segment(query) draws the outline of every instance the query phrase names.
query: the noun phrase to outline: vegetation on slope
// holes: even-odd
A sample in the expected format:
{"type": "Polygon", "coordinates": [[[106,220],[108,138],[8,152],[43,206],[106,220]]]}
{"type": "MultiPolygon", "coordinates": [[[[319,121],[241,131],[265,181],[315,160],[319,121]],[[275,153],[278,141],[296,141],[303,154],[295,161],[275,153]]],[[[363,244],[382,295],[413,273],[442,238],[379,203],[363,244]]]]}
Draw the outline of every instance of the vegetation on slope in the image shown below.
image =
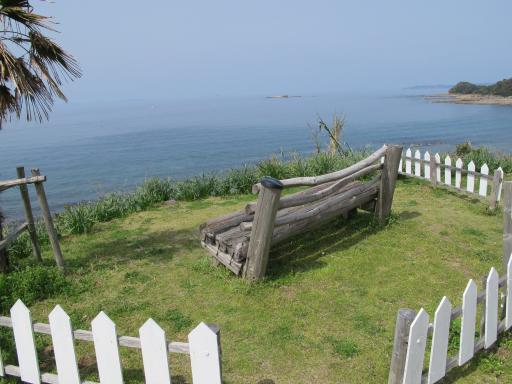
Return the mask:
{"type": "MultiPolygon", "coordinates": [[[[97,223],[88,234],[66,236],[62,241],[62,248],[70,267],[64,284],[45,294],[46,299],[31,300],[34,321],[45,322],[54,305],[59,304],[70,314],[74,328],[90,329],[90,321],[103,309],[117,325],[119,334],[136,336],[141,325],[151,316],[166,330],[168,339],[185,342],[187,333],[201,321],[217,323],[221,326],[225,383],[378,383],[387,381],[396,312],[401,306],[417,310],[424,306],[431,315],[444,294],[456,305],[460,304],[460,297],[469,278],[480,279],[492,265],[501,266],[501,215],[488,215],[485,205],[476,200],[439,189],[434,191],[427,183],[404,178],[398,182],[391,222],[383,230],[374,225],[371,214],[363,212],[349,222],[341,219],[277,247],[271,252],[270,274],[264,282],[251,286],[222,267],[212,267],[198,240],[197,228],[204,220],[239,209],[254,198],[253,194],[178,202],[174,206],[162,205],[105,223],[97,223]]],[[[481,382],[507,382],[512,379],[512,342],[505,337],[499,349],[483,355],[469,366],[454,372],[446,382],[468,383],[481,382]]],[[[77,342],[82,379],[97,381],[94,351],[89,343],[77,342]]],[[[127,383],[143,382],[140,352],[122,348],[127,383]]],[[[187,357],[172,355],[173,383],[190,383],[190,369],[187,357]]],[[[8,343],[12,341],[12,331],[2,332],[0,340],[5,363],[11,364],[16,357],[8,343]]],[[[53,366],[48,337],[39,337],[38,343],[41,359],[50,371],[53,366]]],[[[51,249],[44,247],[44,259],[48,266],[52,263],[51,249]]],[[[31,262],[31,257],[19,261],[23,271],[31,262]]],[[[16,294],[24,300],[31,294],[20,289],[16,294]]],[[[48,285],[59,281],[48,275],[48,285]]],[[[458,344],[455,332],[450,345],[458,344]]],[[[8,302],[1,311],[6,315],[8,302]]]]}
{"type": "Polygon", "coordinates": [[[507,97],[512,96],[512,78],[504,79],[494,84],[490,85],[478,85],[468,82],[459,82],[449,90],[449,93],[456,94],[471,94],[490,95],[507,97]]]}

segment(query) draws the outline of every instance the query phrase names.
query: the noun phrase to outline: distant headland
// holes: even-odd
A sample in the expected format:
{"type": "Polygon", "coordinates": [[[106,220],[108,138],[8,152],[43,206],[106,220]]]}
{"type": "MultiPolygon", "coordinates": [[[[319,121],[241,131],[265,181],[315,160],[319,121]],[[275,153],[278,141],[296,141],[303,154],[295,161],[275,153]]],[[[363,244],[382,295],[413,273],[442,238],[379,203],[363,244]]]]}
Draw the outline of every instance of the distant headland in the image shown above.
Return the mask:
{"type": "Polygon", "coordinates": [[[456,84],[456,85],[449,89],[448,94],[435,95],[425,97],[432,102],[443,103],[472,104],[493,105],[512,105],[512,78],[508,79],[504,79],[493,84],[487,85],[479,85],[464,81],[456,84]]]}

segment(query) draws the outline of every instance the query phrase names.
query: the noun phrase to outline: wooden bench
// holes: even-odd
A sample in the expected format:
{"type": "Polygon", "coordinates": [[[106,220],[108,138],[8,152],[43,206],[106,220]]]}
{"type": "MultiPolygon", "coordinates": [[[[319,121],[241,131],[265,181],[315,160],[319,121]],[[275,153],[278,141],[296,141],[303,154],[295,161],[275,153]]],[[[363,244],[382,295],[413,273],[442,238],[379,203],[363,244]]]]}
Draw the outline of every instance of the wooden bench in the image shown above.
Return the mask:
{"type": "Polygon", "coordinates": [[[209,220],[200,226],[202,246],[210,252],[216,263],[221,263],[237,275],[243,275],[252,280],[258,280],[264,277],[267,267],[270,248],[275,245],[291,237],[308,231],[313,227],[341,216],[347,217],[359,208],[374,212],[382,224],[390,213],[401,154],[403,147],[392,145],[385,145],[367,158],[345,169],[324,175],[309,177],[301,177],[283,180],[266,177],[253,187],[253,191],[259,195],[257,202],[250,203],[242,210],[209,220]],[[281,197],[282,189],[307,185],[307,189],[281,197]],[[367,175],[375,175],[368,181],[359,180],[367,175]]]}

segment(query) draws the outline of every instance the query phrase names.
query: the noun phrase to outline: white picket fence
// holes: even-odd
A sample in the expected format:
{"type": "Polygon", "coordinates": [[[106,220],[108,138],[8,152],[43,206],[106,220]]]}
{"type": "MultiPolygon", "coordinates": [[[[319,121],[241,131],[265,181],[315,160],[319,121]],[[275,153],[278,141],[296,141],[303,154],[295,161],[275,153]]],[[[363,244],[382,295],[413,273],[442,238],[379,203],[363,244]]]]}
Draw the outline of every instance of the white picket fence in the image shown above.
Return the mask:
{"type": "MultiPolygon", "coordinates": [[[[91,323],[92,331],[78,330],[73,331],[69,316],[58,304],[49,315],[49,324],[32,323],[30,311],[20,299],[10,310],[11,317],[0,317],[0,326],[9,327],[13,329],[17,357],[19,366],[4,365],[0,354],[0,377],[9,376],[19,377],[24,382],[34,384],[44,383],[81,384],[74,344],[76,339],[94,343],[99,378],[101,383],[110,384],[123,384],[123,376],[118,346],[141,349],[146,384],[171,384],[168,353],[177,353],[190,355],[193,384],[222,384],[221,373],[219,333],[216,327],[200,323],[188,336],[188,343],[167,341],[165,333],[157,323],[150,318],[139,330],[139,337],[117,336],[116,326],[104,312],[100,312],[91,323]],[[40,372],[33,332],[50,335],[52,339],[57,374],[40,372]]],[[[87,381],[83,384],[95,384],[87,381]]]]}
{"type": "Polygon", "coordinates": [[[501,167],[494,171],[493,177],[489,175],[489,168],[486,163],[481,167],[480,172],[476,171],[475,163],[472,160],[465,169],[462,159],[458,158],[453,165],[452,160],[448,154],[441,163],[440,154],[436,153],[432,156],[427,150],[422,156],[420,150],[415,150],[413,157],[411,148],[408,148],[399,165],[399,173],[403,175],[434,181],[439,184],[454,189],[485,198],[489,196],[490,203],[494,206],[500,201],[503,178],[503,171],[501,167]],[[462,185],[463,175],[466,175],[466,185],[462,185]],[[492,188],[489,195],[489,183],[492,188]],[[405,162],[405,171],[403,168],[405,162]]]}
{"type": "Polygon", "coordinates": [[[454,308],[447,297],[443,297],[435,312],[433,324],[429,324],[429,315],[423,308],[419,311],[409,328],[406,358],[403,375],[403,384],[435,383],[442,379],[451,369],[466,364],[478,351],[492,347],[495,343],[499,334],[510,329],[512,325],[512,257],[508,264],[506,276],[500,279],[495,268],[491,268],[486,280],[486,287],[479,294],[476,283],[470,279],[462,296],[462,303],[460,307],[454,308]],[[448,345],[451,322],[461,316],[460,340],[458,351],[454,356],[448,356],[448,345]],[[480,302],[483,306],[483,317],[480,322],[480,335],[476,340],[477,306],[480,302]],[[431,342],[430,357],[427,368],[424,367],[427,342],[431,335],[431,342]],[[499,289],[504,291],[500,298],[499,289]],[[502,317],[503,305],[506,310],[502,317]]]}

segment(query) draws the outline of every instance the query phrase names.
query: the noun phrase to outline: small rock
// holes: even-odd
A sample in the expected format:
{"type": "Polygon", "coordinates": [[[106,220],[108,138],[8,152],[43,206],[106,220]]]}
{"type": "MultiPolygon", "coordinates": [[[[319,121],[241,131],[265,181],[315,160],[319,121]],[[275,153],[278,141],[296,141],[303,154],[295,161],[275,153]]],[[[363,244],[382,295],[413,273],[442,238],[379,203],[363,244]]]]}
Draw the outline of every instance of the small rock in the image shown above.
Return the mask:
{"type": "Polygon", "coordinates": [[[167,206],[173,206],[177,204],[177,201],[173,199],[172,199],[165,201],[163,204],[167,206]]]}

